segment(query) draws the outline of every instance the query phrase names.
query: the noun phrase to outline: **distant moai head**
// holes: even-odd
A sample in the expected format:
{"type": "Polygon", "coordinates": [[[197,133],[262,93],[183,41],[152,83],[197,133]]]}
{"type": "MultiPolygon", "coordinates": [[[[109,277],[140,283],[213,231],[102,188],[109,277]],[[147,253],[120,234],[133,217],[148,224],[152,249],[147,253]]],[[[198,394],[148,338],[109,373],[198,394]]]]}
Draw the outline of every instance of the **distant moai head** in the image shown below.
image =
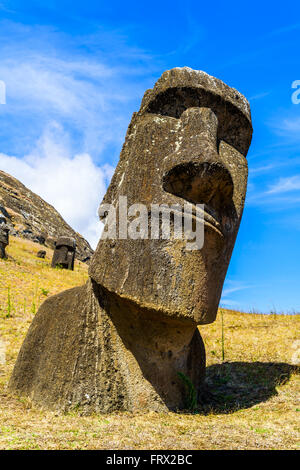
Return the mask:
{"type": "Polygon", "coordinates": [[[74,263],[76,248],[76,242],[74,238],[68,237],[60,237],[55,243],[55,247],[52,260],[51,266],[54,268],[58,266],[62,267],[64,269],[74,270],[74,263]]]}
{"type": "Polygon", "coordinates": [[[9,227],[8,229],[6,218],[2,217],[0,217],[0,241],[5,244],[8,245],[9,243],[9,227]]]}
{"type": "Polygon", "coordinates": [[[5,258],[6,256],[5,249],[6,247],[9,243],[9,229],[7,225],[6,220],[4,217],[0,217],[0,258],[5,258]]]}
{"type": "Polygon", "coordinates": [[[40,258],[44,259],[46,255],[46,251],[44,250],[39,250],[37,254],[37,257],[40,258]]]}
{"type": "MultiPolygon", "coordinates": [[[[113,204],[118,210],[121,203],[120,196],[126,196],[128,207],[137,203],[145,205],[150,216],[152,204],[181,205],[187,203],[204,205],[204,243],[201,249],[187,250],[187,239],[151,239],[150,230],[146,239],[122,239],[117,235],[115,240],[102,238],[92,259],[89,272],[91,278],[106,289],[146,310],[180,318],[187,318],[201,324],[214,322],[225,277],[242,215],[247,185],[247,164],[246,157],[252,135],[252,129],[249,105],[245,97],[219,80],[203,72],[184,67],[166,71],[151,90],[146,91],[139,112],[133,114],[116,170],[102,204],[113,204]]],[[[192,224],[196,223],[195,216],[191,216],[192,224]]]]}

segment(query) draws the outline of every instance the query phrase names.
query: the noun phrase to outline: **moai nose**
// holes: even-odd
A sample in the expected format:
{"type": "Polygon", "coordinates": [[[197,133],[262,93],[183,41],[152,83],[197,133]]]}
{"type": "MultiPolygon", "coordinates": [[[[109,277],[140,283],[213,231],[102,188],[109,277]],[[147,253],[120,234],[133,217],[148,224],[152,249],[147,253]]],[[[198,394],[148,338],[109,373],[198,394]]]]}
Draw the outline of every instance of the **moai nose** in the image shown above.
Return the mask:
{"type": "Polygon", "coordinates": [[[217,148],[217,142],[218,120],[216,115],[210,108],[189,108],[182,114],[181,118],[183,127],[182,150],[180,156],[180,162],[164,174],[163,179],[163,187],[165,191],[180,197],[195,204],[204,204],[212,210],[220,214],[225,211],[231,205],[233,190],[233,182],[230,173],[221,161],[217,148]]]}
{"type": "Polygon", "coordinates": [[[203,107],[201,108],[195,107],[197,108],[189,108],[181,114],[181,119],[183,128],[184,136],[190,137],[190,147],[193,152],[195,144],[202,147],[204,143],[209,146],[211,152],[213,149],[217,154],[217,143],[218,123],[218,119],[216,115],[212,110],[213,109],[203,107]]]}
{"type": "Polygon", "coordinates": [[[164,175],[163,180],[163,186],[164,190],[195,204],[205,204],[220,213],[227,211],[226,208],[231,206],[233,191],[233,182],[229,172],[221,163],[203,162],[190,162],[177,165],[164,175]]]}

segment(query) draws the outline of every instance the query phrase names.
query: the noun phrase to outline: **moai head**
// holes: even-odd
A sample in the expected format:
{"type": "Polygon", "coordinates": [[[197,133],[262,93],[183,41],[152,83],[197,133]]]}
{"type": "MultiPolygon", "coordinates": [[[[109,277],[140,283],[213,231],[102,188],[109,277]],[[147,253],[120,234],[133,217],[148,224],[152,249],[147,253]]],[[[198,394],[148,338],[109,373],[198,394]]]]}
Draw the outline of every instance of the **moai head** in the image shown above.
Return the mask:
{"type": "MultiPolygon", "coordinates": [[[[146,91],[139,112],[133,114],[118,165],[102,204],[120,205],[120,196],[127,196],[128,207],[136,203],[146,205],[150,220],[151,204],[182,205],[187,203],[204,205],[203,223],[204,243],[201,249],[188,250],[186,239],[150,239],[150,230],[148,239],[119,239],[111,240],[102,238],[92,259],[89,274],[95,281],[109,291],[135,303],[149,312],[159,312],[164,315],[192,320],[198,324],[206,324],[215,320],[223,284],[242,215],[247,185],[247,166],[246,155],[251,141],[252,129],[249,105],[246,99],[239,92],[201,71],[197,71],[184,67],[166,71],[151,90],[146,91]]],[[[195,216],[191,217],[196,224],[195,216]]]]}
{"type": "Polygon", "coordinates": [[[74,262],[76,247],[76,242],[74,238],[68,237],[60,237],[55,244],[55,247],[52,260],[52,267],[60,266],[65,269],[74,270],[74,262]]]}
{"type": "Polygon", "coordinates": [[[9,227],[8,229],[6,218],[2,217],[0,217],[0,240],[3,244],[8,245],[9,243],[9,227]]]}
{"type": "Polygon", "coordinates": [[[0,258],[4,258],[6,257],[5,250],[6,247],[9,243],[9,229],[6,223],[6,219],[4,217],[0,217],[0,258]]]}
{"type": "Polygon", "coordinates": [[[46,251],[44,250],[39,250],[37,254],[37,257],[40,258],[44,259],[46,255],[46,251]]]}

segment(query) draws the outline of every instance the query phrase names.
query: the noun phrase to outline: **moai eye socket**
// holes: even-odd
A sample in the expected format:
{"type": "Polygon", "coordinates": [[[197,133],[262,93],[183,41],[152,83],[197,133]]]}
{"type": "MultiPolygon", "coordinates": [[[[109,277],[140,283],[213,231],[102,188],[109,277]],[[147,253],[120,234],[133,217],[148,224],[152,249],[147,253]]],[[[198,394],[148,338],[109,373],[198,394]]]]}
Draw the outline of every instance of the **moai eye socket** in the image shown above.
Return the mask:
{"type": "MultiPolygon", "coordinates": [[[[157,94],[154,99],[150,101],[144,110],[146,112],[180,119],[183,112],[189,108],[196,107],[206,107],[211,109],[216,115],[218,119],[218,141],[224,141],[246,156],[251,141],[252,133],[252,127],[248,119],[239,108],[219,95],[201,88],[183,87],[177,87],[175,88],[168,88],[167,90],[157,94]]],[[[237,93],[234,100],[239,101],[239,96],[237,93]]]]}

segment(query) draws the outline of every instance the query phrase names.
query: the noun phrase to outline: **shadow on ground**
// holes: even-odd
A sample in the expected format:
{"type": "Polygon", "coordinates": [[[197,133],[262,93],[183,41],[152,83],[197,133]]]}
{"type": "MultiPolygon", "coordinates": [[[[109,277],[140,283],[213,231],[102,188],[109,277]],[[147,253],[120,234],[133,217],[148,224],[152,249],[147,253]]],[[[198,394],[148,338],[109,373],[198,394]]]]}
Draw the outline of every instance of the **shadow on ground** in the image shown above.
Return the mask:
{"type": "Polygon", "coordinates": [[[300,367],[283,363],[271,363],[255,362],[251,363],[243,362],[230,362],[207,367],[206,372],[206,382],[200,395],[198,410],[199,413],[206,413],[210,412],[223,413],[230,413],[240,409],[252,407],[253,405],[264,402],[273,396],[277,395],[276,387],[288,382],[292,373],[300,373],[300,367]]]}

